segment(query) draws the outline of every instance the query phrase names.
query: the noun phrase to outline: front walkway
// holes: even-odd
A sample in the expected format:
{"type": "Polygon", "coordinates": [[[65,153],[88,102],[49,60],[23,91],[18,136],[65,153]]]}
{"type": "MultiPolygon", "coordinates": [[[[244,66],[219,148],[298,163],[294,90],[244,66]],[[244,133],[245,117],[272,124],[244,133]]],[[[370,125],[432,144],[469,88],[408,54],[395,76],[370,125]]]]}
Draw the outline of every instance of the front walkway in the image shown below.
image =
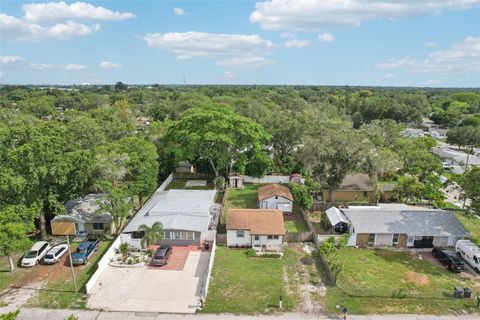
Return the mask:
{"type": "MultiPolygon", "coordinates": [[[[127,312],[116,312],[89,310],[62,310],[40,309],[32,309],[22,308],[18,320],[64,320],[73,313],[80,320],[254,320],[258,319],[263,320],[337,320],[342,318],[338,316],[324,316],[308,315],[301,313],[290,313],[275,315],[243,315],[221,314],[217,315],[207,314],[180,315],[176,314],[143,313],[127,312]]],[[[379,315],[365,316],[348,316],[347,320],[453,320],[477,320],[480,315],[453,316],[431,316],[409,315],[395,315],[383,316],[379,315]]],[[[0,308],[0,314],[11,311],[8,307],[0,308]]]]}

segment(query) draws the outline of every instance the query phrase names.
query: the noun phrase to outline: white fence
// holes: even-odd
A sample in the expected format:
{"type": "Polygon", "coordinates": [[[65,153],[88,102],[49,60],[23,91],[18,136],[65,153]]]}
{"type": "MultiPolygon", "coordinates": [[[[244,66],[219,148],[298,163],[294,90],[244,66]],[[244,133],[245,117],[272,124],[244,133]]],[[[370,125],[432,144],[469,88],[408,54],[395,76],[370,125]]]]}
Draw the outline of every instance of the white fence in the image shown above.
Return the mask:
{"type": "Polygon", "coordinates": [[[291,176],[265,176],[261,178],[256,178],[249,176],[243,176],[243,179],[245,183],[279,183],[284,184],[289,183],[290,177],[291,176]]]}
{"type": "Polygon", "coordinates": [[[211,277],[212,270],[214,262],[216,251],[217,246],[216,245],[216,240],[214,236],[213,245],[212,243],[211,253],[209,261],[207,276],[204,283],[203,296],[204,302],[206,298],[208,293],[209,284],[211,277]]]}
{"type": "Polygon", "coordinates": [[[113,257],[114,257],[116,249],[120,246],[121,242],[121,238],[120,236],[115,239],[115,240],[99,262],[98,262],[97,266],[97,270],[95,272],[86,284],[85,286],[86,288],[86,293],[89,294],[98,280],[100,276],[103,272],[113,257]]]}
{"type": "MultiPolygon", "coordinates": [[[[87,294],[89,294],[108,264],[114,256],[120,245],[123,241],[121,240],[124,238],[121,233],[120,233],[115,240],[108,249],[100,261],[98,262],[97,269],[95,272],[86,284],[86,290],[87,294]]],[[[173,171],[165,180],[155,192],[156,193],[163,191],[173,179],[174,176],[173,171]]],[[[142,208],[148,206],[151,199],[151,197],[144,205],[142,208]]],[[[139,212],[143,210],[140,208],[139,212]]]]}

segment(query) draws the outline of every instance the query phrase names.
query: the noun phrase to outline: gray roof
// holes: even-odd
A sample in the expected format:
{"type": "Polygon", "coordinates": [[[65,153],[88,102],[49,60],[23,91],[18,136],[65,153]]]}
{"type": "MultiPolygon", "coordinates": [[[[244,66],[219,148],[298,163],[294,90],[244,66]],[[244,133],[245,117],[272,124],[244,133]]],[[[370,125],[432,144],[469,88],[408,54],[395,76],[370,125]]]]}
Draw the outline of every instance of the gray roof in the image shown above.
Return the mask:
{"type": "Polygon", "coordinates": [[[415,236],[465,236],[469,233],[452,212],[436,209],[428,209],[420,207],[415,207],[402,204],[380,204],[379,206],[371,207],[350,207],[347,209],[340,209],[349,220],[356,233],[401,233],[415,236]]]}
{"type": "Polygon", "coordinates": [[[89,194],[85,196],[85,197],[73,200],[67,202],[65,206],[67,210],[67,215],[62,215],[56,216],[53,221],[69,220],[73,220],[82,223],[108,223],[112,220],[111,213],[99,213],[100,208],[99,203],[104,195],[102,194],[89,194]]]}
{"type": "Polygon", "coordinates": [[[181,230],[202,232],[207,230],[209,225],[211,215],[210,212],[215,199],[216,190],[171,190],[167,191],[156,192],[152,197],[132,219],[125,228],[123,232],[130,232],[137,231],[139,226],[143,224],[150,226],[157,222],[161,222],[164,230],[181,230]]]}
{"type": "MultiPolygon", "coordinates": [[[[452,159],[453,160],[458,163],[462,162],[466,164],[467,157],[467,153],[460,151],[454,150],[450,148],[446,147],[432,147],[431,152],[442,158],[452,159]]],[[[470,154],[469,159],[469,165],[480,165],[480,157],[475,156],[470,154]]]]}

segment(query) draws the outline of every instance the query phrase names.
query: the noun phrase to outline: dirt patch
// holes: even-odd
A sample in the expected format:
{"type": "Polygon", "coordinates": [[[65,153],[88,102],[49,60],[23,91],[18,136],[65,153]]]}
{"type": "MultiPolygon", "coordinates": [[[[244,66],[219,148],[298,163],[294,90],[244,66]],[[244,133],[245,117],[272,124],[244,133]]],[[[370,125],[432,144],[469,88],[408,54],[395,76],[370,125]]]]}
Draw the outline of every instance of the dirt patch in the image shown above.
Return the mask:
{"type": "Polygon", "coordinates": [[[297,214],[284,214],[283,217],[284,217],[284,221],[299,221],[303,220],[303,217],[301,215],[297,214]]]}
{"type": "Polygon", "coordinates": [[[303,254],[304,252],[302,248],[298,243],[290,242],[286,244],[288,245],[287,246],[291,249],[297,253],[303,254]]]}
{"type": "Polygon", "coordinates": [[[427,276],[411,271],[410,271],[405,274],[405,276],[406,280],[412,283],[420,285],[427,285],[429,284],[429,280],[427,276]]]}
{"type": "Polygon", "coordinates": [[[23,305],[27,303],[29,299],[35,295],[45,286],[45,282],[34,282],[26,286],[20,287],[11,287],[5,290],[1,293],[0,298],[1,303],[8,305],[9,307],[18,308],[22,307],[23,305]]]}

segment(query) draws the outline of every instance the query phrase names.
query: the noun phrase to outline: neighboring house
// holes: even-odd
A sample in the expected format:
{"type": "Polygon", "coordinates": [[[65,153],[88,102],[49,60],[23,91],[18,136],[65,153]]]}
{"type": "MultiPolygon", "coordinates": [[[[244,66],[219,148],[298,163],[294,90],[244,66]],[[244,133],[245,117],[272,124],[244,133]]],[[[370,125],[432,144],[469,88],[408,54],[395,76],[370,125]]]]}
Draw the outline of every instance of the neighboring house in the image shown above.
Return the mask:
{"type": "Polygon", "coordinates": [[[194,166],[188,162],[182,161],[181,163],[180,161],[175,169],[175,172],[180,173],[195,173],[196,171],[194,166]]]}
{"type": "Polygon", "coordinates": [[[468,167],[476,166],[480,166],[480,157],[473,155],[469,155],[465,152],[456,150],[446,147],[432,147],[431,152],[439,157],[443,163],[445,169],[452,171],[452,172],[460,174],[464,172],[468,156],[468,167]]]}
{"type": "Polygon", "coordinates": [[[407,128],[402,132],[405,136],[414,138],[418,137],[422,137],[425,136],[425,132],[421,129],[411,128],[407,128]]]}
{"type": "Polygon", "coordinates": [[[274,209],[269,209],[265,210],[259,209],[229,209],[227,213],[227,221],[226,225],[227,233],[227,246],[232,247],[251,247],[260,251],[279,251],[282,249],[285,232],[283,214],[280,210],[274,209]]]}
{"type": "Polygon", "coordinates": [[[431,136],[432,137],[436,139],[446,139],[447,137],[447,130],[445,129],[435,128],[431,128],[429,132],[431,136]]]}
{"type": "Polygon", "coordinates": [[[169,190],[155,193],[142,209],[135,215],[124,229],[122,233],[122,240],[137,248],[141,248],[141,239],[144,235],[144,231],[139,231],[139,226],[144,224],[150,227],[156,222],[162,223],[163,229],[162,240],[157,241],[157,244],[165,244],[183,246],[195,245],[199,246],[203,244],[207,236],[211,221],[213,207],[216,191],[214,190],[169,190]]]}
{"type": "Polygon", "coordinates": [[[279,209],[284,213],[289,214],[292,212],[293,204],[293,197],[288,187],[278,184],[267,184],[258,188],[259,209],[279,209]]]}
{"type": "MultiPolygon", "coordinates": [[[[350,174],[345,177],[342,182],[337,189],[333,190],[333,202],[359,202],[366,201],[371,203],[375,202],[375,185],[374,183],[367,174],[350,174]]],[[[327,185],[326,188],[322,190],[322,197],[325,202],[331,202],[331,192],[327,185]]],[[[384,201],[388,201],[392,190],[390,190],[390,193],[386,193],[384,201]]]]}
{"type": "Polygon", "coordinates": [[[328,218],[335,229],[339,227],[350,234],[348,246],[384,246],[424,248],[455,246],[456,241],[467,236],[468,232],[452,212],[436,209],[430,209],[399,204],[380,204],[376,206],[351,206],[345,209],[331,208],[326,211],[328,218]]]}
{"type": "Polygon", "coordinates": [[[101,202],[104,195],[100,194],[88,194],[87,196],[67,202],[65,206],[67,211],[66,215],[59,215],[51,220],[52,235],[57,235],[74,234],[78,235],[89,234],[107,234],[111,233],[113,228],[112,221],[112,217],[110,213],[100,213],[100,207],[99,202],[101,202]]]}

